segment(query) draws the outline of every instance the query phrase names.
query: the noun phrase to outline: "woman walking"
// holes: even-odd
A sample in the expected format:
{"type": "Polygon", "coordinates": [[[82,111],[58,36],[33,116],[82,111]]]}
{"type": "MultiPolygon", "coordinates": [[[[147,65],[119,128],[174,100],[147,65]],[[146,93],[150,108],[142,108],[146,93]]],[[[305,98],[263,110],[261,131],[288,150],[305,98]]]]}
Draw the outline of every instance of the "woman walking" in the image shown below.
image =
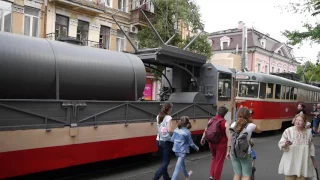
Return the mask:
{"type": "Polygon", "coordinates": [[[159,180],[162,175],[164,180],[169,180],[171,179],[168,173],[167,169],[170,162],[170,157],[172,145],[171,138],[171,134],[173,133],[172,122],[171,123],[172,117],[170,116],[172,109],[173,105],[172,104],[167,102],[162,105],[162,108],[159,114],[156,119],[157,119],[157,124],[158,130],[157,139],[156,137],[158,148],[162,155],[162,163],[160,167],[155,174],[153,180],[159,180]]]}
{"type": "Polygon", "coordinates": [[[212,159],[210,171],[210,175],[209,179],[212,180],[220,180],[226,155],[227,154],[227,150],[229,139],[230,134],[229,129],[229,125],[227,121],[224,118],[228,111],[228,109],[224,106],[222,106],[218,108],[217,116],[209,120],[208,126],[205,130],[202,137],[201,141],[201,145],[204,145],[206,140],[206,139],[210,138],[205,136],[206,135],[206,131],[213,126],[213,128],[218,128],[220,129],[213,129],[215,132],[219,131],[220,138],[218,142],[212,143],[208,140],[210,150],[212,157],[212,159]]]}
{"type": "Polygon", "coordinates": [[[284,174],[286,180],[305,180],[310,177],[316,177],[315,167],[316,169],[315,154],[315,150],[314,145],[312,139],[312,133],[305,128],[307,122],[306,115],[302,112],[296,115],[294,119],[294,126],[287,128],[284,132],[278,144],[279,148],[283,151],[283,155],[280,162],[278,170],[279,174],[284,174]]]}
{"type": "Polygon", "coordinates": [[[231,158],[232,166],[235,174],[233,180],[250,180],[252,173],[252,160],[250,142],[249,142],[251,138],[252,132],[261,133],[261,132],[252,121],[250,111],[246,108],[240,108],[238,112],[238,118],[237,122],[232,123],[230,129],[231,139],[231,143],[230,152],[227,153],[227,159],[231,158]],[[231,156],[230,154],[231,151],[231,156]]]}

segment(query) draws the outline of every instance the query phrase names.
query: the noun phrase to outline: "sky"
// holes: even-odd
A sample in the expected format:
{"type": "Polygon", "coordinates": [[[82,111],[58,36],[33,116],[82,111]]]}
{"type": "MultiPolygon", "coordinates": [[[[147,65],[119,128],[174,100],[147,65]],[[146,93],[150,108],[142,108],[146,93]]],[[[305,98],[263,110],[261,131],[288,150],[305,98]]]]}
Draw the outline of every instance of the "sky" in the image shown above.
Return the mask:
{"type": "MultiPolygon", "coordinates": [[[[288,4],[294,0],[196,0],[196,3],[200,6],[201,20],[205,23],[205,32],[212,32],[234,28],[238,28],[238,22],[243,21],[248,28],[254,27],[256,29],[265,34],[269,33],[271,37],[281,42],[286,42],[287,38],[280,33],[287,29],[288,30],[304,30],[301,23],[307,19],[311,22],[320,22],[320,14],[317,19],[310,16],[305,18],[305,14],[295,14],[281,10],[279,6],[288,4]]],[[[305,57],[304,61],[311,60],[312,62],[316,62],[318,52],[320,51],[320,44],[313,44],[310,47],[310,41],[305,41],[302,45],[290,46],[293,47],[295,57],[305,57]]]]}

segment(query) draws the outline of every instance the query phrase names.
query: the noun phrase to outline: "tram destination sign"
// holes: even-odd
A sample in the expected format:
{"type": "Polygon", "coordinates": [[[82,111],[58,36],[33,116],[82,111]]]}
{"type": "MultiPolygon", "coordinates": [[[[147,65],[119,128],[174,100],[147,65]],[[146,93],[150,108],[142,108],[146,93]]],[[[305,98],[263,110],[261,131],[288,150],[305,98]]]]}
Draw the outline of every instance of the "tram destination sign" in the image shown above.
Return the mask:
{"type": "Polygon", "coordinates": [[[246,75],[236,75],[236,79],[245,80],[249,80],[250,78],[250,76],[246,75]]]}

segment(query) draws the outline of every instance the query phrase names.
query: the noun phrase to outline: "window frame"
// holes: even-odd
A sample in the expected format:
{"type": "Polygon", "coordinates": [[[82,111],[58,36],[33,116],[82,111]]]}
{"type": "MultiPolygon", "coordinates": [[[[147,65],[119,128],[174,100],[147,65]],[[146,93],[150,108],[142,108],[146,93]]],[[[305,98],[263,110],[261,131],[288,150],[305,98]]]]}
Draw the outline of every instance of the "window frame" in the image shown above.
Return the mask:
{"type": "MultiPolygon", "coordinates": [[[[8,31],[4,31],[5,27],[5,13],[3,13],[7,10],[3,9],[0,8],[0,10],[1,14],[0,15],[2,14],[2,16],[0,20],[1,20],[0,23],[1,24],[0,28],[0,32],[6,32],[8,31]]],[[[10,32],[9,30],[10,34],[12,32],[13,20],[13,3],[5,1],[2,1],[2,3],[5,3],[10,4],[11,8],[10,9],[10,15],[11,13],[10,20],[10,32]]]]}
{"type": "Polygon", "coordinates": [[[24,13],[23,24],[23,31],[24,35],[26,35],[32,37],[39,37],[40,29],[40,16],[41,10],[36,8],[31,7],[27,7],[33,9],[38,10],[38,16],[36,16],[29,14],[24,13]],[[25,24],[26,26],[25,18],[26,16],[30,18],[30,24],[29,35],[25,34],[25,24]],[[35,36],[33,36],[33,18],[37,18],[38,22],[37,29],[37,35],[35,36]]]}
{"type": "Polygon", "coordinates": [[[106,49],[109,50],[110,48],[111,34],[111,27],[101,25],[100,27],[99,38],[99,42],[100,46],[102,49],[106,49]],[[106,42],[106,46],[108,47],[102,47],[102,44],[100,44],[100,40],[102,40],[103,43],[103,38],[100,36],[108,36],[108,41],[106,42]],[[109,29],[109,34],[101,34],[101,30],[102,28],[106,28],[109,29]]]}
{"type": "Polygon", "coordinates": [[[116,51],[120,52],[122,52],[126,50],[126,38],[124,37],[118,37],[117,35],[116,40],[116,51]],[[123,43],[124,43],[123,47],[124,46],[123,50],[121,51],[121,44],[120,42],[118,45],[118,40],[121,42],[123,42],[120,40],[124,40],[123,43]]]}
{"type": "Polygon", "coordinates": [[[119,11],[126,12],[127,14],[128,10],[128,1],[126,0],[118,0],[118,9],[119,11]],[[123,2],[121,3],[121,7],[119,7],[119,3],[120,5],[119,1],[123,2]],[[124,8],[124,1],[125,3],[126,6],[124,8]]]}
{"type": "Polygon", "coordinates": [[[80,40],[82,42],[84,46],[88,46],[90,44],[88,42],[89,38],[89,34],[90,22],[81,20],[78,20],[78,24],[77,28],[76,39],[77,39],[80,40]],[[78,35],[79,33],[78,32],[79,22],[84,22],[88,24],[88,30],[87,31],[85,30],[86,31],[81,31],[80,34],[81,35],[81,32],[87,32],[87,36],[85,40],[82,40],[81,36],[80,37],[79,39],[78,39],[78,35]],[[86,42],[83,42],[84,41],[86,42]]]}
{"type": "MultiPolygon", "coordinates": [[[[217,78],[218,76],[217,81],[218,79],[218,84],[216,92],[217,92],[217,97],[218,101],[231,101],[232,97],[231,99],[232,95],[232,83],[233,79],[232,74],[227,73],[223,72],[219,72],[217,78]],[[230,89],[230,93],[229,95],[231,96],[224,96],[226,97],[219,96],[219,86],[221,74],[223,74],[225,76],[230,76],[230,83],[228,85],[229,91],[230,89]]],[[[225,84],[227,83],[224,83],[229,81],[220,81],[224,84],[222,84],[223,92],[225,92],[225,84]]],[[[228,80],[227,78],[223,78],[225,79],[221,79],[224,80],[228,80]]]]}
{"type": "Polygon", "coordinates": [[[273,83],[267,83],[266,86],[266,99],[274,99],[275,97],[275,84],[273,83]],[[271,90],[272,97],[268,97],[267,89],[269,88],[269,85],[272,85],[272,88],[270,88],[271,90]]]}
{"type": "MultiPolygon", "coordinates": [[[[69,29],[70,17],[59,14],[56,14],[55,27],[55,31],[56,33],[57,28],[57,24],[58,25],[60,26],[59,30],[59,35],[61,35],[61,30],[60,28],[62,27],[66,27],[67,29],[67,33],[66,37],[70,36],[69,35],[69,29]],[[67,25],[58,24],[58,23],[57,22],[57,16],[61,16],[62,17],[67,18],[67,25]]],[[[57,39],[58,38],[62,36],[57,37],[59,36],[55,33],[55,38],[57,39]]]]}

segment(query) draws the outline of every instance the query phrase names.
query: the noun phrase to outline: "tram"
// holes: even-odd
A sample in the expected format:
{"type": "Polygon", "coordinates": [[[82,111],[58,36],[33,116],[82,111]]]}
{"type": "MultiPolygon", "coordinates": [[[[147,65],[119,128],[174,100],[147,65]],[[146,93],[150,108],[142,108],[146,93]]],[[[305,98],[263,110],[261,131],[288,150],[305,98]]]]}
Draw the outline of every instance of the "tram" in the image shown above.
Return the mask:
{"type": "Polygon", "coordinates": [[[312,105],[320,101],[320,88],[318,87],[302,83],[274,75],[252,72],[236,72],[236,104],[237,108],[242,107],[248,107],[252,114],[253,122],[263,131],[277,130],[281,129],[283,122],[291,121],[296,113],[298,104],[303,103],[306,107],[305,109],[310,122],[312,117],[311,113],[312,109],[312,105]]]}
{"type": "MultiPolygon", "coordinates": [[[[155,121],[164,101],[173,102],[172,118],[177,121],[182,116],[189,116],[192,124],[191,132],[195,141],[200,139],[209,119],[216,114],[217,106],[226,104],[231,112],[234,98],[232,91],[235,80],[234,72],[225,67],[206,63],[206,57],[186,50],[166,45],[138,54],[132,54],[82,46],[61,42],[9,33],[0,32],[0,124],[0,179],[13,177],[96,162],[156,152],[157,151],[156,140],[157,129],[155,121]],[[140,101],[146,82],[146,68],[153,65],[165,67],[165,72],[159,70],[168,82],[162,84],[164,89],[168,89],[168,98],[162,101],[140,101]]],[[[233,118],[230,112],[228,122],[233,118]]]]}

